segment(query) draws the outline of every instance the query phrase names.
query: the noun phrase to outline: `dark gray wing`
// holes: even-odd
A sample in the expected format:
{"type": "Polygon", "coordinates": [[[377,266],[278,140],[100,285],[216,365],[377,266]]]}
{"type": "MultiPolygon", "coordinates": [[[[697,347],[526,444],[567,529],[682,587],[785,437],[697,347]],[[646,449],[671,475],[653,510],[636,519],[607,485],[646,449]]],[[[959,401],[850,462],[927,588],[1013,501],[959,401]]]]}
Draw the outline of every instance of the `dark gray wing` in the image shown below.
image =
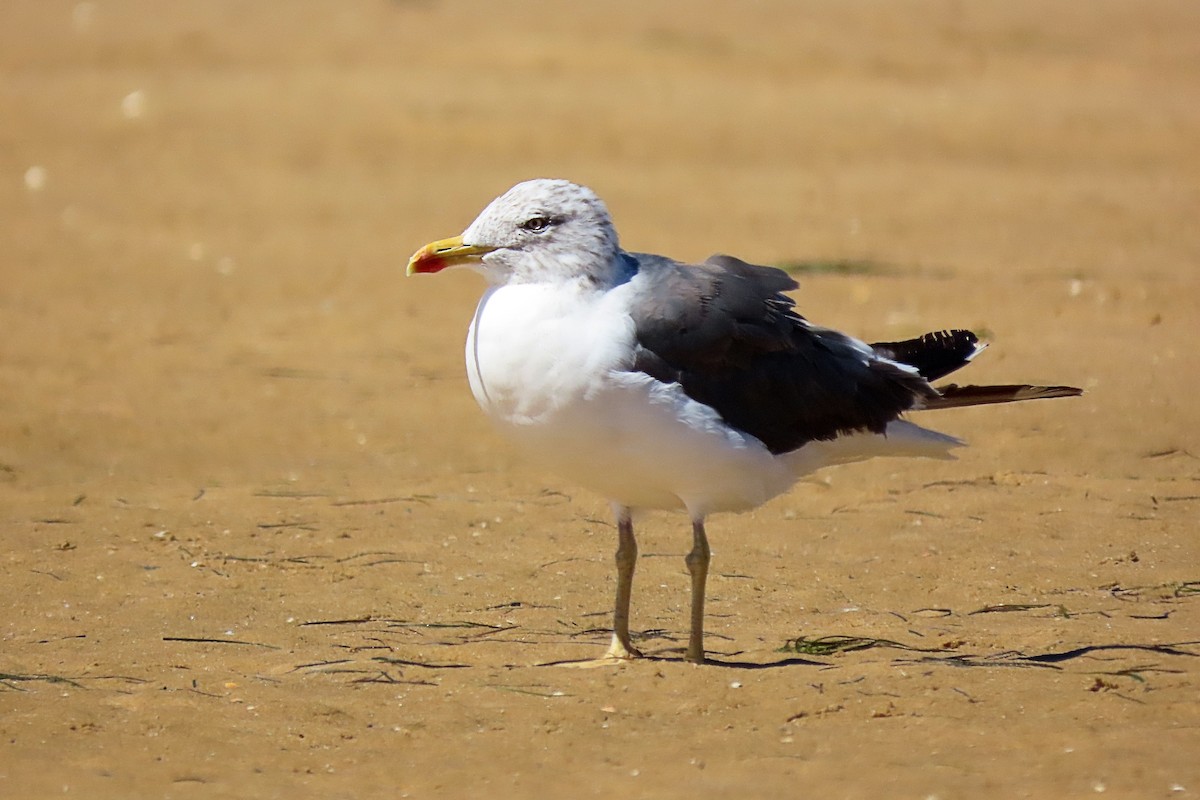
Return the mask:
{"type": "Polygon", "coordinates": [[[633,280],[633,315],[638,347],[633,368],[662,381],[679,383],[688,396],[715,409],[728,424],[761,440],[773,454],[791,451],[812,440],[827,440],[852,431],[880,432],[903,412],[937,395],[924,378],[874,354],[868,347],[836,331],[813,326],[795,312],[793,300],[782,293],[798,286],[783,270],[748,264],[730,256],[714,256],[701,265],[684,265],[660,257],[635,254],[639,269],[633,280]]]}

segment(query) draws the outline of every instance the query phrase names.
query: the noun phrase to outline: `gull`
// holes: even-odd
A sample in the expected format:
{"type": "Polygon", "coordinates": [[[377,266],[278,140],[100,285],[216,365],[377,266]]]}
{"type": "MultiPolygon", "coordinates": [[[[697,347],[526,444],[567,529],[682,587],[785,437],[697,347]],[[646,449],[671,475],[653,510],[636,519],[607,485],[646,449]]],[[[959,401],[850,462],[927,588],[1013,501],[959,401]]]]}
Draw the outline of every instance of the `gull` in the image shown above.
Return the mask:
{"type": "Polygon", "coordinates": [[[641,656],[630,638],[629,611],[637,548],[633,525],[635,510],[684,510],[692,522],[692,548],[684,559],[691,578],[690,630],[685,660],[704,663],[704,603],[710,551],[704,520],[713,513],[750,510],[787,491],[799,478],[821,468],[882,456],[948,457],[963,441],[904,420],[904,412],[1080,395],[1077,387],[1017,385],[933,387],[932,383],[971,361],[986,347],[968,330],[941,331],[904,341],[870,344],[808,321],[785,292],[799,287],[787,273],[720,254],[692,266],[663,256],[623,251],[607,207],[591,189],[563,180],[539,179],[520,183],[490,203],[460,236],[432,242],[411,256],[407,275],[434,273],[453,267],[471,267],[488,283],[471,321],[465,347],[468,382],[478,405],[516,445],[540,465],[607,498],[617,519],[616,584],[612,641],[604,656],[586,664],[621,663],[641,656]]]}

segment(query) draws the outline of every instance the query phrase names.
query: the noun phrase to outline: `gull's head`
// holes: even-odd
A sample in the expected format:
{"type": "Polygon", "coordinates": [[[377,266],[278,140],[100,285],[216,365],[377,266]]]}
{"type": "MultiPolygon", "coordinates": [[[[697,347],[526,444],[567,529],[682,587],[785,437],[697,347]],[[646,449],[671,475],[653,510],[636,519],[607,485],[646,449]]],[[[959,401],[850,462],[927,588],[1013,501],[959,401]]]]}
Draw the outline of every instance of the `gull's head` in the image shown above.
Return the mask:
{"type": "Polygon", "coordinates": [[[434,242],[418,250],[409,261],[407,274],[434,273],[450,267],[469,266],[481,272],[493,283],[561,281],[574,279],[601,282],[609,279],[618,262],[620,253],[617,235],[607,208],[597,195],[588,188],[564,180],[538,179],[518,184],[491,202],[460,236],[434,242]]]}

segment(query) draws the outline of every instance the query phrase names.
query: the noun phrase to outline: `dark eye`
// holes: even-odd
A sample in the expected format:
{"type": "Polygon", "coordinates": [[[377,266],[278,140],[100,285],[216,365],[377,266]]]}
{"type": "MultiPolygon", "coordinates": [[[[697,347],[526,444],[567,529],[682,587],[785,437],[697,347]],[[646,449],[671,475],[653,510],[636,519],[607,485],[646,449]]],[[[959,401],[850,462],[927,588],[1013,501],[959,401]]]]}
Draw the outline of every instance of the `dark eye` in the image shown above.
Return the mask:
{"type": "Polygon", "coordinates": [[[535,216],[520,224],[521,229],[535,233],[541,233],[547,230],[557,222],[553,219],[545,216],[535,216]]]}

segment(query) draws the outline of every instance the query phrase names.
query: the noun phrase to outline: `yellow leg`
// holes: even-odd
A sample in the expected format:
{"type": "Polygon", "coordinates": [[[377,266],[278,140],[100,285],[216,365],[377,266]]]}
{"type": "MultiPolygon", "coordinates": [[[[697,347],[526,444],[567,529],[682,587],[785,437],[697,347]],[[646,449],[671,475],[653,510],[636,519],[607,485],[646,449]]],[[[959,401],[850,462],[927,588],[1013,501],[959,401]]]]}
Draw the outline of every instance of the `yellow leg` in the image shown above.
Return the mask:
{"type": "Polygon", "coordinates": [[[559,662],[560,666],[583,668],[604,666],[628,662],[643,655],[632,645],[629,632],[629,613],[633,578],[638,552],[630,511],[620,506],[617,510],[618,534],[618,546],[615,557],[617,572],[617,582],[613,621],[613,634],[610,646],[602,657],[583,661],[559,662]]]}
{"type": "Polygon", "coordinates": [[[618,514],[618,530],[619,540],[615,558],[617,570],[617,582],[613,622],[613,638],[605,658],[620,659],[625,660],[642,656],[640,652],[632,645],[629,633],[629,613],[633,578],[638,552],[629,509],[621,509],[618,514]]]}
{"type": "Polygon", "coordinates": [[[701,664],[705,661],[703,641],[704,635],[704,606],[707,574],[711,553],[705,531],[703,519],[693,520],[693,548],[688,554],[685,559],[691,578],[691,625],[688,646],[685,658],[689,662],[701,664]]]}

